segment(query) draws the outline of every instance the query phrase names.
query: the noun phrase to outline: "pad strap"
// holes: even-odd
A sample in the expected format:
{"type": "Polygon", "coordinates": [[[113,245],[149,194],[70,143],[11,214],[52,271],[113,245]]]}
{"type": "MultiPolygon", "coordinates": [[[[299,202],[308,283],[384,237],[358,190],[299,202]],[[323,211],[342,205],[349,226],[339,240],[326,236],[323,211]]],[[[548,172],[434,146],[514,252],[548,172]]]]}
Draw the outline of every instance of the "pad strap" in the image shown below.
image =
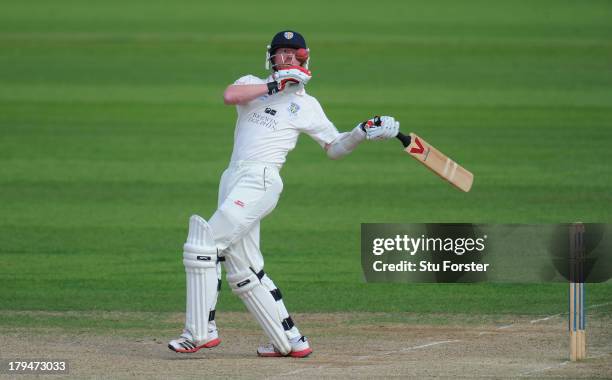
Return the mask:
{"type": "Polygon", "coordinates": [[[295,324],[294,323],[291,317],[290,316],[286,318],[281,322],[285,331],[287,331],[294,327],[295,324]]]}

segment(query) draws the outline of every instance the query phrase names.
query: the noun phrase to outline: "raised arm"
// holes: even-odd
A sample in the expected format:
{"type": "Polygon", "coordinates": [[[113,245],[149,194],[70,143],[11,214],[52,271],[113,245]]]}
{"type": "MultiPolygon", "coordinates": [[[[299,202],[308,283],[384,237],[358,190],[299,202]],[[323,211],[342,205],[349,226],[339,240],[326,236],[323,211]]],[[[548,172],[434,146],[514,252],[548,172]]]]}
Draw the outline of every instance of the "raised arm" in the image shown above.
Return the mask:
{"type": "Polygon", "coordinates": [[[225,105],[230,105],[245,104],[255,99],[268,93],[269,89],[267,84],[238,85],[232,84],[227,87],[223,96],[225,105]]]}
{"type": "Polygon", "coordinates": [[[310,80],[312,75],[310,71],[300,66],[291,66],[284,69],[276,71],[273,75],[273,80],[264,84],[251,84],[239,85],[233,84],[228,86],[224,93],[224,103],[227,105],[245,104],[259,97],[267,94],[272,95],[285,89],[287,86],[301,83],[305,84],[310,80]]]}

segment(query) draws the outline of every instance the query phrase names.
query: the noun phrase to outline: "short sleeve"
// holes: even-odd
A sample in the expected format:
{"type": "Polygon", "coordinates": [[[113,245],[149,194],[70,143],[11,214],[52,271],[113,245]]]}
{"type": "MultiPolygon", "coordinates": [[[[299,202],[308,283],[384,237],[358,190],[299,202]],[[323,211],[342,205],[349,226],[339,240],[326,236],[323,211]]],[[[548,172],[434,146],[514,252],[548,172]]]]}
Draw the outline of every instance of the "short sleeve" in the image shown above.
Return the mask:
{"type": "Polygon", "coordinates": [[[247,75],[237,79],[234,83],[234,85],[243,85],[262,84],[266,84],[265,80],[264,80],[253,75],[247,75]]]}
{"type": "MultiPolygon", "coordinates": [[[[265,84],[266,82],[265,80],[257,77],[253,75],[246,75],[234,81],[234,85],[246,85],[261,84],[265,84]]],[[[245,106],[245,105],[236,104],[236,108],[239,116],[240,115],[241,115],[245,106]]],[[[252,101],[248,103],[249,105],[252,101]]]]}
{"type": "Polygon", "coordinates": [[[335,140],[339,133],[335,126],[326,116],[319,102],[314,97],[310,97],[311,101],[310,114],[310,123],[302,130],[323,147],[335,140]]]}

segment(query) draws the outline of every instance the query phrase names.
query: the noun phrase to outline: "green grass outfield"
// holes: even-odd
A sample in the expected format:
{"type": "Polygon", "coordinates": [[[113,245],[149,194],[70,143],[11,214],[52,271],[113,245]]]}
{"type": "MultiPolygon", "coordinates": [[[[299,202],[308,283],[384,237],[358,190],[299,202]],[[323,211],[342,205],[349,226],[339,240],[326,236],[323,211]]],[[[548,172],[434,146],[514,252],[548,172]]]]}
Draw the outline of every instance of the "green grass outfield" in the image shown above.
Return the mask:
{"type": "MultiPolygon", "coordinates": [[[[473,191],[463,194],[441,181],[402,152],[398,141],[363,143],[355,153],[340,162],[329,161],[317,144],[304,135],[283,169],[284,192],[276,210],[262,223],[262,244],[267,270],[282,289],[291,311],[374,311],[430,313],[539,314],[564,312],[566,305],[566,284],[522,285],[499,284],[451,285],[364,284],[360,267],[359,236],[361,222],[495,222],[499,223],[612,222],[612,3],[604,1],[445,1],[409,3],[391,1],[311,2],[295,4],[244,1],[224,2],[109,1],[97,2],[3,0],[0,25],[0,310],[60,310],[181,311],[184,306],[184,279],[181,255],[189,215],[196,212],[208,218],[215,209],[218,180],[230,157],[236,110],[221,103],[224,86],[248,73],[262,76],[266,44],[277,30],[290,27],[303,32],[311,46],[313,78],[308,87],[341,131],[375,114],[391,114],[401,120],[403,132],[415,131],[476,174],[473,191]]],[[[589,285],[588,304],[612,302],[612,284],[589,285]]],[[[224,284],[219,310],[244,310],[224,284]]]]}

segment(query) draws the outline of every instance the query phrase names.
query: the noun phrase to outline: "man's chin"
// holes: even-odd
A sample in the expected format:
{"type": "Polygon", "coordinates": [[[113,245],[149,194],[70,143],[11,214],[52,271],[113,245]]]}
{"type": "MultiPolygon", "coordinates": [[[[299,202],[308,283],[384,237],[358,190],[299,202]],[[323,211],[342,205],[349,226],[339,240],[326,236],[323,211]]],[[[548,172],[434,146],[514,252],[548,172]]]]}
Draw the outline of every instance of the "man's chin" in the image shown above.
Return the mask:
{"type": "Polygon", "coordinates": [[[283,64],[281,65],[277,65],[275,66],[276,70],[280,70],[287,69],[294,66],[294,65],[287,64],[283,64]]]}

